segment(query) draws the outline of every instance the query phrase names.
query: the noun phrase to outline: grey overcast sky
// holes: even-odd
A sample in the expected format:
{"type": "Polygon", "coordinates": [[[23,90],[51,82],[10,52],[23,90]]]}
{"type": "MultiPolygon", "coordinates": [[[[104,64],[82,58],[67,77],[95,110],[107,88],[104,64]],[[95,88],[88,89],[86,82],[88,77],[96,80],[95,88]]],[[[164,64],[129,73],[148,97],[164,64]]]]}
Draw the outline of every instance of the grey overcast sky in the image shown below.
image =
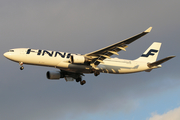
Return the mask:
{"type": "Polygon", "coordinates": [[[180,102],[180,84],[179,63],[180,59],[179,55],[180,17],[180,0],[127,0],[126,1],[120,0],[54,0],[0,0],[0,49],[1,57],[0,66],[1,64],[0,81],[0,120],[67,120],[71,119],[76,120],[93,120],[91,119],[107,120],[111,119],[116,120],[123,119],[132,120],[136,119],[141,120],[160,120],[163,118],[169,120],[169,118],[176,117],[174,120],[180,120],[180,102]],[[51,81],[47,80],[45,75],[48,70],[57,70],[54,68],[43,67],[24,65],[25,69],[20,72],[18,64],[8,60],[2,54],[12,48],[25,47],[53,50],[84,54],[96,50],[114,43],[132,36],[145,30],[152,25],[152,32],[133,43],[128,47],[126,52],[122,51],[118,53],[121,55],[113,57],[128,59],[135,59],[141,55],[153,42],[162,42],[162,46],[158,58],[159,59],[172,55],[177,57],[164,64],[162,68],[154,70],[149,73],[143,72],[134,74],[120,75],[102,74],[96,78],[94,75],[87,75],[83,78],[88,82],[85,86],[81,86],[75,82],[67,82],[63,79],[58,81],[51,81]]]}

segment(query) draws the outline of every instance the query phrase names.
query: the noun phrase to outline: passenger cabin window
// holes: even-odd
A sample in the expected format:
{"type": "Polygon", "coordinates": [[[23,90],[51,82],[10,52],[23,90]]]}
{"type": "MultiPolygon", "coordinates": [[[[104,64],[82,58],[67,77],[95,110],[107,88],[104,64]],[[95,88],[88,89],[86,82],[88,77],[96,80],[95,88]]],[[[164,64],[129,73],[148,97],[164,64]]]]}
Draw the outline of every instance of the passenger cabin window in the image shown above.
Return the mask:
{"type": "Polygon", "coordinates": [[[14,52],[14,50],[9,50],[9,52],[14,52]]]}

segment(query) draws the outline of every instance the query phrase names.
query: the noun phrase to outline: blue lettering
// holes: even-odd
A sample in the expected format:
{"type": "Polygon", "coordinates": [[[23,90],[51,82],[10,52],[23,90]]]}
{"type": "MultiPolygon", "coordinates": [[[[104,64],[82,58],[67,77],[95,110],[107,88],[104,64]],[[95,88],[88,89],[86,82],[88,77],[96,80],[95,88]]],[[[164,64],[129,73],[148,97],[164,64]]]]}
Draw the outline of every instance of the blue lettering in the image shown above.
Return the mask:
{"type": "Polygon", "coordinates": [[[40,55],[42,50],[38,50],[37,56],[38,55],[40,55]]]}
{"type": "Polygon", "coordinates": [[[28,49],[26,54],[30,54],[31,50],[32,49],[28,49]]]}
{"type": "Polygon", "coordinates": [[[67,56],[67,58],[70,58],[71,54],[70,52],[67,56]]]}
{"type": "Polygon", "coordinates": [[[53,50],[51,53],[45,50],[44,50],[42,55],[43,57],[46,52],[50,57],[52,57],[53,53],[53,50]]]}
{"type": "Polygon", "coordinates": [[[54,57],[57,57],[57,53],[59,55],[63,58],[65,57],[66,53],[63,54],[59,52],[56,52],[54,57]]]}
{"type": "Polygon", "coordinates": [[[31,52],[34,52],[37,53],[37,55],[41,55],[42,54],[43,57],[45,54],[48,54],[51,57],[53,56],[53,54],[55,52],[55,54],[54,57],[60,56],[60,57],[65,58],[65,56],[66,56],[66,58],[70,58],[71,55],[71,53],[66,54],[65,52],[56,52],[56,51],[38,50],[37,51],[35,50],[35,51],[33,49],[29,49],[27,50],[26,54],[30,54],[31,52]],[[67,55],[67,56],[66,56],[67,55]]]}

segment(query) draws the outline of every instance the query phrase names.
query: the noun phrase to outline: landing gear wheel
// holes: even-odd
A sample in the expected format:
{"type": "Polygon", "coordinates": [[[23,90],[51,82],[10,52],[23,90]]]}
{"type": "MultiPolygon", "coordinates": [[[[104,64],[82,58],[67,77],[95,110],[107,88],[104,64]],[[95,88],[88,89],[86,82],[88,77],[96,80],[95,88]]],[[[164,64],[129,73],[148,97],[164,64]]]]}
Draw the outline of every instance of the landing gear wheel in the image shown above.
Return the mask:
{"type": "Polygon", "coordinates": [[[87,82],[84,80],[79,83],[82,85],[83,85],[87,82]]]}
{"type": "Polygon", "coordinates": [[[101,73],[99,71],[95,71],[94,74],[94,76],[97,76],[101,73]]]}
{"type": "Polygon", "coordinates": [[[23,70],[25,68],[22,66],[21,65],[20,70],[23,70]]]}
{"type": "Polygon", "coordinates": [[[80,82],[81,81],[81,77],[80,77],[76,79],[76,82],[80,82]]]}
{"type": "Polygon", "coordinates": [[[77,80],[76,78],[76,82],[80,82],[82,80],[78,78],[77,80]]]}

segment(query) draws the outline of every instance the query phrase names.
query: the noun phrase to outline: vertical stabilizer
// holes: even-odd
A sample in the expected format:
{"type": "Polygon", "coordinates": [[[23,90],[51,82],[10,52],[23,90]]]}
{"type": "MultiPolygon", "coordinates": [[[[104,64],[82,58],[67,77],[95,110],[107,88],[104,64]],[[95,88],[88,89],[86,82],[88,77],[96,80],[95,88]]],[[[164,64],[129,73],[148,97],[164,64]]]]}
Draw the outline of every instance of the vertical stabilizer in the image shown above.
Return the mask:
{"type": "Polygon", "coordinates": [[[155,42],[141,55],[142,56],[135,60],[136,61],[140,61],[155,62],[156,61],[159,51],[160,51],[161,43],[157,42],[155,42]]]}

